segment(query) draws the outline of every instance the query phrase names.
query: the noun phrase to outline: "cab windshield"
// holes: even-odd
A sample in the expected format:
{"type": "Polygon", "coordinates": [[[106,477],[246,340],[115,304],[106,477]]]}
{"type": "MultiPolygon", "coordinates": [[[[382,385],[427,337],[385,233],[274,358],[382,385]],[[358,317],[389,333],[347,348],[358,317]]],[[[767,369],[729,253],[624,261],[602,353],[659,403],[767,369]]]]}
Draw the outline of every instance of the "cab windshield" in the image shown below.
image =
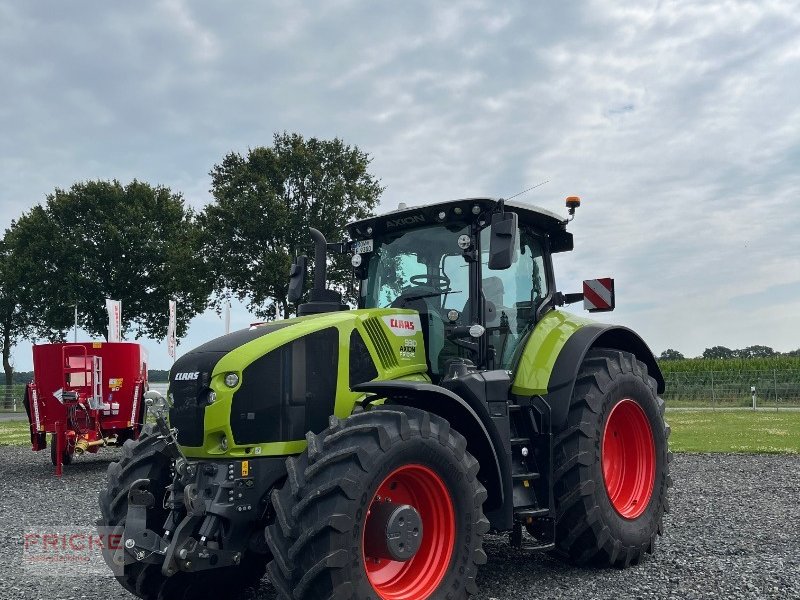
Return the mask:
{"type": "Polygon", "coordinates": [[[459,235],[468,234],[468,225],[459,223],[448,223],[402,231],[374,240],[374,248],[369,260],[366,285],[362,286],[362,301],[365,308],[396,306],[403,301],[426,298],[428,304],[440,308],[454,308],[462,312],[467,300],[469,288],[469,266],[462,256],[462,251],[458,245],[459,235]]]}

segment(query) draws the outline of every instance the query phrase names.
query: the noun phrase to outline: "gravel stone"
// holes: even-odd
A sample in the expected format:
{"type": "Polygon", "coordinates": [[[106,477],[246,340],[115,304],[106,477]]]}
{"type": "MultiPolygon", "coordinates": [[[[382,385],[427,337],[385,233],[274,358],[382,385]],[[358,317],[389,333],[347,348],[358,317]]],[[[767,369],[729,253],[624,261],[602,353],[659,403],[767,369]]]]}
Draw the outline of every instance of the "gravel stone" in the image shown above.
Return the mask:
{"type": "MultiPolygon", "coordinates": [[[[575,568],[545,555],[510,549],[505,535],[487,535],[485,546],[489,560],[479,573],[480,600],[547,598],[605,599],[662,598],[689,599],[800,598],[800,455],[699,455],[681,454],[671,463],[674,483],[670,496],[671,513],[665,518],[666,535],[658,540],[656,552],[638,566],[622,570],[575,568]]],[[[92,525],[98,516],[97,492],[104,483],[107,464],[118,456],[119,449],[103,449],[96,455],[78,457],[61,479],[54,478],[48,452],[33,453],[26,447],[0,447],[0,540],[0,600],[16,598],[52,600],[82,599],[127,600],[133,598],[113,578],[82,575],[76,567],[74,577],[35,576],[22,565],[22,538],[26,525],[92,525]]],[[[275,600],[275,592],[266,578],[253,598],[275,600]]]]}

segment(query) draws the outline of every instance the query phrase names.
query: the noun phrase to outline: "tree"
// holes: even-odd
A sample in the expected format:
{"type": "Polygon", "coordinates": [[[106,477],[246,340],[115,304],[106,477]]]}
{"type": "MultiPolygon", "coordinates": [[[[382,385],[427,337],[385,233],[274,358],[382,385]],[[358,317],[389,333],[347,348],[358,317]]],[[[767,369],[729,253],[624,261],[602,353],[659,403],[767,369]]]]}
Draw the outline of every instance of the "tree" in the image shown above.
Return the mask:
{"type": "Polygon", "coordinates": [[[761,345],[756,345],[735,351],[736,356],[743,359],[756,358],[767,358],[775,356],[778,354],[775,350],[769,347],[761,345]]]}
{"type": "Polygon", "coordinates": [[[793,350],[786,353],[785,354],[786,356],[795,357],[800,357],[800,348],[793,350]]]}
{"type": "Polygon", "coordinates": [[[716,346],[709,348],[705,349],[702,354],[702,357],[708,359],[726,359],[735,357],[734,351],[726,347],[722,346],[716,346]]]}
{"type": "Polygon", "coordinates": [[[680,352],[676,350],[672,349],[667,349],[660,354],[659,360],[680,360],[685,359],[685,356],[680,352]]]}
{"type": "Polygon", "coordinates": [[[2,359],[5,376],[5,385],[10,386],[13,382],[13,366],[11,360],[11,353],[12,349],[20,339],[30,337],[32,331],[31,316],[24,308],[25,304],[24,297],[26,293],[25,286],[25,266],[14,253],[5,237],[0,243],[0,343],[2,347],[2,359]]]}
{"type": "MultiPolygon", "coordinates": [[[[219,309],[231,296],[248,302],[248,308],[261,318],[270,319],[289,314],[287,298],[289,269],[294,255],[305,253],[313,258],[308,227],[318,228],[330,242],[339,240],[348,221],[369,217],[383,190],[376,178],[367,171],[371,160],[368,154],[339,140],[304,139],[300,134],[275,134],[272,148],[260,147],[249,150],[246,157],[232,151],[211,170],[213,202],[201,214],[206,253],[214,276],[215,306],[219,309]]],[[[328,281],[342,289],[350,280],[351,267],[346,256],[337,256],[329,259],[328,281]]]]}
{"type": "Polygon", "coordinates": [[[193,212],[185,206],[182,197],[165,187],[134,181],[125,186],[116,180],[77,183],[67,191],[56,189],[43,206],[36,206],[13,223],[6,236],[12,252],[25,274],[24,311],[36,336],[54,340],[62,339],[73,324],[74,307],[77,303],[80,326],[91,334],[101,336],[107,335],[107,316],[104,299],[110,298],[122,301],[122,330],[138,337],[164,338],[167,331],[167,302],[170,297],[178,301],[177,336],[183,335],[191,318],[207,307],[210,285],[207,269],[200,250],[200,235],[193,212]]]}

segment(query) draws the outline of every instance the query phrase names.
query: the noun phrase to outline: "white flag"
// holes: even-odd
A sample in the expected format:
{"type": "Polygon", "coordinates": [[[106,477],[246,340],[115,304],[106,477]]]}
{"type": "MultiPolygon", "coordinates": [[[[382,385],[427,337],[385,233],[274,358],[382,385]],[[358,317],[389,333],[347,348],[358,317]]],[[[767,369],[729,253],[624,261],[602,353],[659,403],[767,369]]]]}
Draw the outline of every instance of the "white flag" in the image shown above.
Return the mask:
{"type": "Polygon", "coordinates": [[[107,336],[108,342],[121,342],[121,301],[106,299],[106,307],[108,315],[108,334],[107,336]]]}
{"type": "Polygon", "coordinates": [[[168,355],[174,360],[176,356],[176,300],[169,300],[169,320],[167,336],[167,343],[168,355]]]}

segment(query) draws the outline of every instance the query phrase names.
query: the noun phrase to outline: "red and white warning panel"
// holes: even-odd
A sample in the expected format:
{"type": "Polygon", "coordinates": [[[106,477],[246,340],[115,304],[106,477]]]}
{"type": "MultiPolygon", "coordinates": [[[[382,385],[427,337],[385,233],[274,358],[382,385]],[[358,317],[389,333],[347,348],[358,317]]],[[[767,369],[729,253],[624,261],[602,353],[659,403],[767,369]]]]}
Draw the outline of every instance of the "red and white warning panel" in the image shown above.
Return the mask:
{"type": "Polygon", "coordinates": [[[583,285],[584,308],[590,312],[600,312],[613,311],[615,307],[614,278],[599,278],[601,279],[584,280],[583,285]]]}

